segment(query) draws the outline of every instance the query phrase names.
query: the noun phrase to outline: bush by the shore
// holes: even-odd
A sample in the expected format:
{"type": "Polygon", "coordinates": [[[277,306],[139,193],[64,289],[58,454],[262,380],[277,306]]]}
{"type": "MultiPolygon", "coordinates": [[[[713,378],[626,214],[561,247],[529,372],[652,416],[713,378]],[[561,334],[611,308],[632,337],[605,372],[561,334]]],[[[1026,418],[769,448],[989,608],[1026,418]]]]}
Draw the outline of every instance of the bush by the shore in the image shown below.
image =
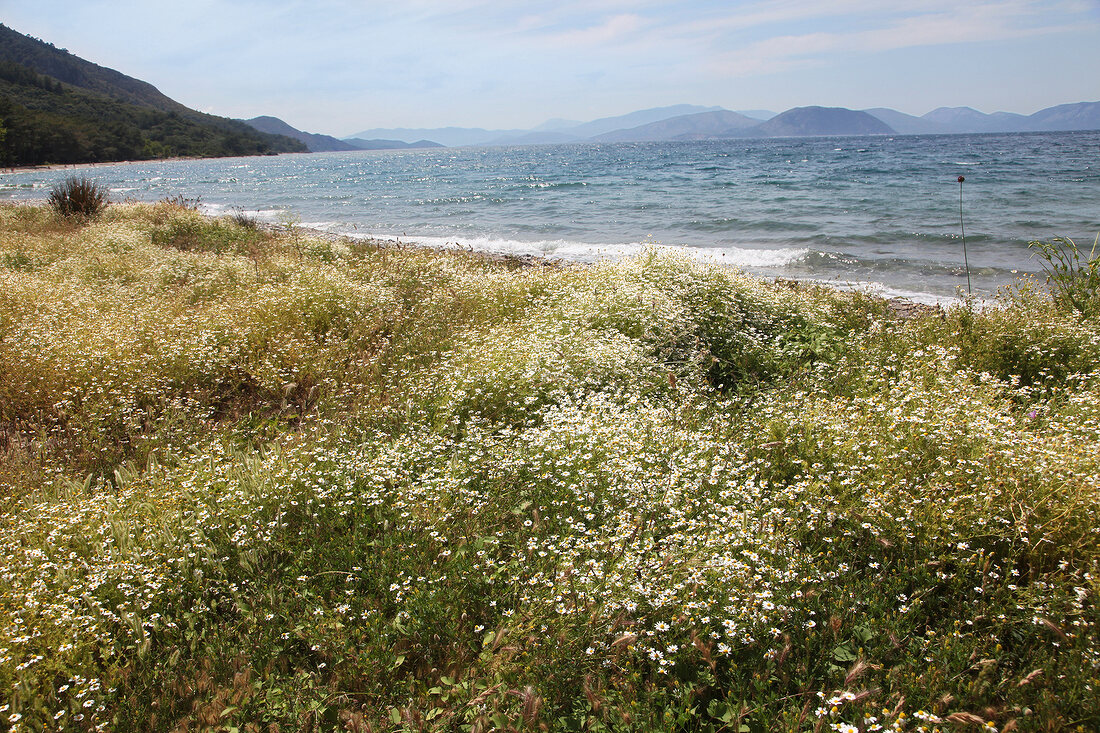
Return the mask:
{"type": "Polygon", "coordinates": [[[106,188],[85,177],[71,176],[53,186],[47,201],[52,210],[61,216],[93,219],[98,216],[109,203],[109,193],[106,188]]]}
{"type": "Polygon", "coordinates": [[[877,298],[813,288],[784,288],[663,253],[592,267],[516,266],[471,254],[273,233],[166,203],[111,205],[94,223],[60,218],[43,206],[0,206],[0,688],[0,718],[14,730],[957,730],[1094,730],[1100,727],[1100,391],[1099,325],[1025,285],[983,310],[960,304],[941,314],[900,320],[877,298]]]}

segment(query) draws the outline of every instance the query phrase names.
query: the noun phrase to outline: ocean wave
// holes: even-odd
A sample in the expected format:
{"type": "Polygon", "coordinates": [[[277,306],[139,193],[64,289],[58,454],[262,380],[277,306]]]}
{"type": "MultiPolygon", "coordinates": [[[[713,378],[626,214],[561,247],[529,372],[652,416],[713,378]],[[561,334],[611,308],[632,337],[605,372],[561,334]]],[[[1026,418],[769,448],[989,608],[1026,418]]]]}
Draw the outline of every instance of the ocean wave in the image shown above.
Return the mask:
{"type": "Polygon", "coordinates": [[[489,198],[483,194],[473,194],[471,195],[462,195],[425,199],[412,199],[411,204],[418,206],[442,206],[458,204],[467,204],[487,200],[489,198]]]}
{"type": "Polygon", "coordinates": [[[945,307],[961,301],[958,295],[950,296],[934,293],[891,286],[883,283],[872,281],[853,281],[823,280],[811,278],[799,278],[805,282],[812,282],[842,291],[861,292],[888,299],[902,299],[918,303],[945,307]]]}
{"type": "MultiPolygon", "coordinates": [[[[810,254],[810,250],[801,248],[784,248],[762,249],[731,247],[701,247],[670,245],[649,241],[622,243],[598,243],[561,239],[525,241],[487,236],[474,236],[460,235],[452,237],[374,234],[376,238],[394,240],[437,248],[454,248],[502,254],[529,255],[586,263],[635,256],[652,249],[685,253],[698,261],[743,268],[774,268],[787,266],[801,260],[810,254]]],[[[350,236],[367,237],[363,233],[350,236]]]]}
{"type": "MultiPolygon", "coordinates": [[[[199,205],[199,211],[208,216],[217,217],[240,214],[270,224],[274,224],[287,221],[287,217],[294,217],[292,210],[279,208],[247,209],[238,206],[201,201],[199,205]]],[[[329,231],[339,231],[342,225],[331,221],[303,222],[296,222],[300,227],[329,231]]]]}
{"type": "Polygon", "coordinates": [[[529,189],[556,189],[561,188],[565,189],[574,188],[581,188],[589,186],[588,182],[580,181],[572,181],[570,182],[530,182],[513,184],[515,187],[529,189]]]}
{"type": "Polygon", "coordinates": [[[769,219],[717,218],[705,220],[695,220],[681,224],[685,229],[707,233],[718,233],[742,231],[783,232],[818,232],[821,225],[808,222],[801,222],[788,219],[769,219]]]}
{"type": "Polygon", "coordinates": [[[829,266],[846,265],[855,266],[861,263],[859,258],[854,256],[832,251],[810,251],[803,259],[803,263],[811,267],[818,265],[825,265],[829,266]]]}

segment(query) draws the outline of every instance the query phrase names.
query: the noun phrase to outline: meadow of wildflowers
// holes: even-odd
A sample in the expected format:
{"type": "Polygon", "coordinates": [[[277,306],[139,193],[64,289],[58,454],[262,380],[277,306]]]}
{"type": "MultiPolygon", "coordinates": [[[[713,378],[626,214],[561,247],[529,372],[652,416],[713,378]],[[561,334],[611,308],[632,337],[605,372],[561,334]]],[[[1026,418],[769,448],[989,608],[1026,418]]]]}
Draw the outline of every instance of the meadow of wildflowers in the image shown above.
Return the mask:
{"type": "Polygon", "coordinates": [[[661,252],[589,267],[525,266],[461,253],[265,232],[168,202],[111,205],[96,220],[67,220],[40,206],[0,206],[0,722],[11,730],[443,731],[533,730],[892,731],[1100,730],[1100,323],[1024,284],[983,309],[961,303],[943,313],[900,320],[877,298],[808,287],[786,288],[661,252]]]}

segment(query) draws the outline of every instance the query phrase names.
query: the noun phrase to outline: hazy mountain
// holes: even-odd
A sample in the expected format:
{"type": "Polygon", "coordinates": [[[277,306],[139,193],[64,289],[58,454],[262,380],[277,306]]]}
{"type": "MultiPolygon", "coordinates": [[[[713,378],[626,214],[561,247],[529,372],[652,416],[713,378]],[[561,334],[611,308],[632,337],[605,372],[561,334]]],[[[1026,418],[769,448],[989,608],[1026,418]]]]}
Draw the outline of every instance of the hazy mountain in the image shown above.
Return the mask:
{"type": "Polygon", "coordinates": [[[949,128],[952,133],[984,133],[1007,132],[1100,130],[1100,102],[1083,102],[1071,104],[1065,104],[1043,109],[1029,116],[1004,112],[986,114],[969,107],[939,108],[924,115],[922,119],[934,121],[949,128]]]}
{"type": "Polygon", "coordinates": [[[745,132],[757,136],[775,137],[784,136],[874,135],[879,134],[895,134],[894,130],[881,120],[865,112],[841,108],[828,108],[816,106],[793,108],[745,132]]]}
{"type": "Polygon", "coordinates": [[[988,117],[993,127],[1000,128],[995,131],[1004,131],[1008,132],[1017,131],[1026,131],[1032,129],[1027,117],[1016,113],[1002,112],[993,112],[988,117]]]}
{"type": "Polygon", "coordinates": [[[397,129],[375,129],[357,133],[356,137],[389,139],[409,142],[426,138],[451,146],[553,144],[593,141],[601,142],[742,137],[889,134],[936,134],[1100,129],[1100,102],[1084,102],[1047,108],[1029,116],[1003,112],[985,114],[968,107],[940,108],[918,118],[886,107],[858,111],[842,108],[806,107],[795,108],[777,115],[769,110],[747,110],[731,112],[722,108],[681,105],[649,109],[578,124],[562,119],[551,119],[531,130],[488,130],[477,128],[397,129]]]}
{"type": "Polygon", "coordinates": [[[1100,102],[1082,102],[1074,104],[1065,104],[1041,110],[1027,117],[1033,129],[1048,131],[1100,130],[1100,102]]]}
{"type": "Polygon", "coordinates": [[[352,146],[350,149],[361,150],[382,150],[405,149],[441,148],[446,146],[429,140],[419,140],[410,143],[398,140],[350,138],[343,141],[352,146]]]}
{"type": "Polygon", "coordinates": [[[0,159],[11,165],[94,162],[185,156],[208,157],[306,151],[306,147],[299,140],[263,133],[241,122],[198,112],[168,98],[151,85],[73,55],[67,51],[0,25],[0,114],[7,132],[0,139],[0,159]]]}
{"type": "Polygon", "coordinates": [[[761,121],[766,121],[778,115],[778,113],[768,110],[737,110],[738,113],[750,118],[761,121]]]}
{"type": "Polygon", "coordinates": [[[899,134],[939,134],[952,133],[951,129],[939,123],[919,117],[907,114],[888,108],[873,108],[864,111],[885,123],[899,134]]]}
{"type": "MultiPolygon", "coordinates": [[[[511,134],[499,137],[485,144],[493,145],[558,144],[601,139],[601,135],[611,132],[618,132],[633,129],[649,124],[655,124],[670,119],[703,112],[721,110],[721,107],[703,107],[684,104],[666,107],[646,109],[618,116],[603,118],[583,123],[576,123],[571,126],[553,129],[536,129],[525,134],[511,134]]],[[[669,139],[662,135],[661,137],[648,137],[643,139],[669,139]]],[[[550,122],[564,122],[559,119],[550,122]]]]}
{"type": "Polygon", "coordinates": [[[722,107],[705,107],[694,105],[683,104],[642,110],[623,115],[597,119],[574,127],[563,129],[558,131],[580,138],[592,138],[612,131],[635,128],[644,125],[690,114],[715,111],[721,111],[722,107]]]}
{"type": "MultiPolygon", "coordinates": [[[[570,126],[547,129],[546,123],[535,130],[488,130],[480,128],[465,128],[453,127],[429,129],[389,128],[377,128],[362,131],[348,137],[365,138],[385,138],[411,142],[417,139],[428,139],[437,141],[447,146],[528,144],[565,142],[581,140],[610,131],[632,127],[686,114],[722,109],[718,107],[703,107],[685,104],[666,107],[641,110],[624,115],[599,119],[570,126]]],[[[561,120],[552,120],[548,123],[565,122],[561,120]]]]}
{"type": "Polygon", "coordinates": [[[411,143],[420,140],[431,140],[448,147],[491,144],[496,140],[528,134],[529,130],[489,130],[478,128],[447,127],[430,129],[392,128],[378,128],[365,130],[344,138],[345,142],[352,138],[367,139],[383,139],[396,140],[411,143]]]}
{"type": "Polygon", "coordinates": [[[729,137],[760,124],[759,121],[729,110],[717,110],[679,116],[627,129],[608,132],[589,139],[595,142],[626,142],[683,139],[703,139],[729,137]]]}
{"type": "Polygon", "coordinates": [[[283,135],[300,141],[305,144],[310,152],[348,151],[358,149],[353,145],[327,135],[308,133],[298,130],[280,119],[270,116],[259,116],[243,122],[262,132],[283,135]]]}
{"type": "Polygon", "coordinates": [[[947,127],[952,132],[968,133],[977,132],[1016,132],[1030,129],[1028,118],[1020,114],[1001,112],[986,114],[969,107],[941,107],[922,116],[922,119],[934,122],[947,127]]]}
{"type": "Polygon", "coordinates": [[[534,132],[550,132],[559,131],[578,126],[584,124],[583,121],[570,120],[559,118],[553,118],[531,129],[534,132]]]}

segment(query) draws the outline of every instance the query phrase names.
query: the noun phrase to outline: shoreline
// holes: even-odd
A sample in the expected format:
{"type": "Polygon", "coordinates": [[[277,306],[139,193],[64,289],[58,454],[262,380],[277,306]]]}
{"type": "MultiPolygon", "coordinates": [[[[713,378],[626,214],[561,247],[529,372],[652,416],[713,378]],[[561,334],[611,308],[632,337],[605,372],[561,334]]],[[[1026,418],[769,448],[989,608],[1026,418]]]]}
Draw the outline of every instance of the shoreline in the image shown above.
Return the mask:
{"type": "Polygon", "coordinates": [[[174,157],[139,160],[132,160],[86,163],[58,164],[45,164],[33,166],[21,166],[0,168],[0,175],[39,171],[70,170],[81,170],[88,169],[161,162],[174,162],[200,160],[205,160],[202,158],[179,156],[174,157]]]}
{"type": "MultiPolygon", "coordinates": [[[[520,269],[539,267],[557,268],[588,267],[595,263],[552,258],[545,255],[495,252],[465,248],[456,242],[453,247],[445,248],[424,244],[414,240],[404,241],[364,235],[360,237],[308,227],[297,227],[298,232],[334,243],[343,241],[370,242],[382,247],[403,248],[419,248],[434,251],[448,251],[459,252],[504,266],[520,269]]],[[[899,296],[887,296],[858,290],[852,287],[843,287],[819,280],[761,276],[730,265],[711,263],[715,266],[730,268],[778,288],[798,289],[808,287],[824,287],[843,293],[861,293],[882,300],[893,316],[905,320],[925,316],[943,316],[947,311],[942,303],[930,304],[899,296]]],[[[274,234],[286,233],[286,228],[277,224],[261,223],[261,227],[274,234]]],[[[218,219],[216,215],[205,213],[209,219],[218,219]]]]}
{"type": "MultiPolygon", "coordinates": [[[[537,267],[562,268],[592,266],[592,262],[551,257],[543,254],[498,252],[464,247],[457,241],[452,245],[438,246],[423,243],[416,240],[351,234],[298,225],[293,226],[299,233],[329,242],[369,242],[381,247],[394,248],[418,248],[439,252],[460,252],[507,267],[521,269],[537,267]]],[[[908,297],[871,292],[872,283],[834,283],[820,280],[758,275],[732,265],[709,263],[715,266],[731,268],[778,288],[825,287],[839,292],[860,293],[882,300],[894,316],[905,319],[926,315],[941,315],[946,312],[945,303],[926,303],[908,297]]],[[[266,221],[256,221],[259,228],[273,235],[287,234],[287,225],[266,221]]],[[[47,205],[45,198],[19,201],[1,201],[0,205],[47,205]]],[[[217,220],[228,216],[199,209],[199,213],[208,219],[217,220]]],[[[85,167],[119,164],[86,164],[85,167]]],[[[984,298],[979,301],[979,309],[987,302],[984,298]]],[[[670,250],[684,249],[662,244],[670,250]]],[[[953,298],[947,307],[955,304],[958,300],[953,298]]],[[[135,202],[152,204],[157,202],[135,202]]]]}
{"type": "MultiPolygon", "coordinates": [[[[333,243],[343,242],[370,243],[383,247],[394,248],[415,248],[438,252],[459,252],[495,263],[515,266],[519,269],[534,267],[564,268],[568,267],[587,266],[591,263],[552,258],[536,254],[495,252],[465,248],[455,241],[454,246],[438,247],[422,243],[414,239],[403,241],[399,239],[333,232],[306,226],[295,226],[296,230],[305,235],[333,243]]],[[[288,231],[286,226],[275,223],[258,222],[260,228],[273,234],[284,234],[288,231]]],[[[204,216],[214,220],[222,217],[203,212],[204,216]]]]}
{"type": "MultiPolygon", "coordinates": [[[[297,230],[332,242],[342,239],[390,244],[398,247],[411,246],[437,251],[460,251],[501,262],[523,262],[554,267],[589,266],[597,262],[635,256],[631,254],[608,255],[590,260],[527,252],[512,252],[488,249],[480,249],[454,241],[442,245],[424,242],[413,236],[406,238],[340,232],[299,225],[297,230]]],[[[699,258],[700,263],[736,270],[744,274],[777,286],[800,287],[824,287],[838,292],[861,293],[890,303],[909,304],[916,310],[939,313],[956,303],[962,302],[966,298],[939,296],[931,293],[919,294],[915,297],[890,291],[891,287],[884,283],[857,281],[834,281],[808,277],[804,278],[756,273],[744,267],[712,259],[699,258]]],[[[655,243],[656,248],[692,255],[693,251],[691,247],[655,243]]],[[[260,225],[275,233],[282,230],[281,225],[261,220],[260,225]]],[[[975,296],[974,300],[978,307],[983,307],[994,296],[975,296]]],[[[215,219],[222,215],[210,212],[202,212],[207,216],[215,219]]]]}

